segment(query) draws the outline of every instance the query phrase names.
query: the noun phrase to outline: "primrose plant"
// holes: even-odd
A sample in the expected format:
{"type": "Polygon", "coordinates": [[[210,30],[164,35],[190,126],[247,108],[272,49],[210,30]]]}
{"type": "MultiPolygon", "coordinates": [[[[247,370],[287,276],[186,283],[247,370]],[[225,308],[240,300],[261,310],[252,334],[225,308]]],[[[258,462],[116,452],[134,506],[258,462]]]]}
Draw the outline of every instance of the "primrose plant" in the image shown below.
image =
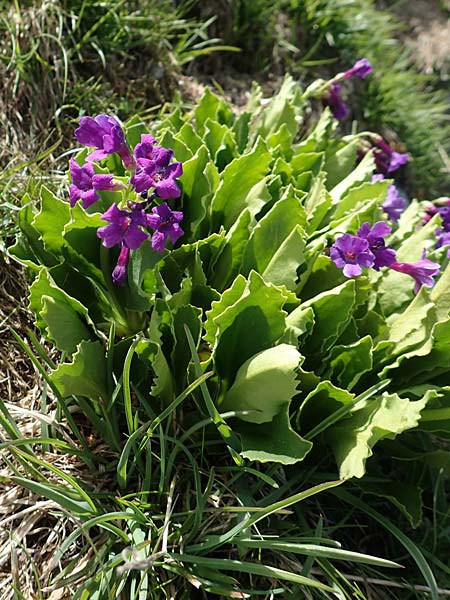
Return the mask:
{"type": "Polygon", "coordinates": [[[365,58],[328,82],[318,82],[303,92],[289,75],[271,100],[263,100],[261,90],[254,85],[248,107],[236,115],[228,103],[207,89],[191,113],[176,106],[148,128],[136,117],[121,126],[114,116],[82,117],[74,135],[82,148],[70,162],[69,198],[58,198],[43,187],[38,211],[27,196],[18,222],[22,233],[10,253],[33,271],[29,302],[42,333],[63,352],[64,361],[54,367],[49,377],[62,398],[89,398],[80,404],[88,419],[114,432],[115,448],[122,447],[126,430],[138,447],[148,421],[205,372],[210,380],[191,395],[185,413],[192,420],[210,417],[235,461],[251,460],[287,464],[320,459],[328,471],[335,469],[342,478],[363,477],[369,456],[373,476],[382,477],[382,440],[411,435],[449,434],[441,418],[450,398],[445,378],[450,368],[450,347],[444,341],[450,333],[448,243],[448,203],[428,205],[426,216],[417,201],[405,202],[392,178],[408,162],[408,154],[394,151],[386,141],[371,133],[340,135],[339,120],[345,111],[335,97],[349,77],[366,78],[373,70],[365,58]],[[314,97],[326,105],[317,119],[308,101],[314,97]],[[131,410],[131,391],[137,399],[131,410]]]}

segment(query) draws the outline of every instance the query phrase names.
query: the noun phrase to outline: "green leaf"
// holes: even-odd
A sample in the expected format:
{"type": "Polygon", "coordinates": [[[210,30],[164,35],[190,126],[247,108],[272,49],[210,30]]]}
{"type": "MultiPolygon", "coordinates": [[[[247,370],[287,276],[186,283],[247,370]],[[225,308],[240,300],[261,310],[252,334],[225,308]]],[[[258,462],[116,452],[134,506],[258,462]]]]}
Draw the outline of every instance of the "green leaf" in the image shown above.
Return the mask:
{"type": "Polygon", "coordinates": [[[40,233],[45,248],[55,256],[61,256],[61,252],[62,248],[65,244],[63,233],[65,225],[70,221],[71,215],[69,203],[60,199],[44,186],[43,186],[40,193],[41,199],[41,210],[35,217],[32,224],[40,233]]]}
{"type": "Polygon", "coordinates": [[[436,321],[436,315],[433,302],[430,301],[429,292],[426,288],[422,287],[419,293],[402,313],[394,315],[388,322],[389,326],[386,332],[387,337],[377,343],[374,350],[375,354],[374,360],[378,363],[386,359],[388,354],[385,349],[394,356],[400,357],[397,362],[390,365],[382,371],[381,376],[384,377],[387,371],[398,366],[402,360],[416,355],[420,356],[428,354],[431,350],[430,337],[436,321]]]}
{"type": "Polygon", "coordinates": [[[341,478],[362,477],[365,472],[365,462],[372,454],[372,447],[381,439],[386,438],[393,439],[403,431],[417,427],[420,420],[421,414],[427,403],[427,399],[411,401],[407,398],[402,398],[396,394],[385,394],[371,401],[363,408],[354,412],[351,418],[346,420],[342,425],[335,426],[327,431],[326,438],[332,447],[338,464],[341,478]]]}
{"type": "Polygon", "coordinates": [[[187,324],[197,348],[199,343],[202,329],[202,309],[190,305],[179,307],[173,314],[173,330],[175,341],[171,355],[171,364],[173,365],[174,375],[182,388],[185,382],[184,380],[190,360],[191,354],[184,327],[187,324]]]}
{"type": "Polygon", "coordinates": [[[422,490],[418,487],[405,481],[398,482],[396,481],[382,480],[377,483],[363,480],[358,482],[358,486],[366,493],[378,496],[387,499],[399,509],[409,521],[412,527],[417,527],[420,523],[422,519],[422,510],[423,506],[422,497],[422,490]]]}
{"type": "Polygon", "coordinates": [[[209,198],[214,190],[214,177],[210,178],[215,168],[210,166],[211,163],[208,150],[203,144],[191,159],[187,161],[183,164],[183,174],[180,179],[183,187],[183,213],[184,211],[183,225],[186,233],[195,239],[200,223],[204,220],[208,211],[209,198]]]}
{"type": "MultiPolygon", "coordinates": [[[[392,313],[400,310],[406,302],[410,301],[413,296],[414,281],[412,277],[389,269],[378,282],[378,298],[385,314],[388,316],[392,313]]],[[[397,262],[414,262],[421,259],[424,248],[434,246],[436,242],[436,238],[435,231],[438,226],[439,218],[436,214],[425,226],[415,230],[409,236],[402,244],[397,252],[397,262]]]]}
{"type": "Polygon", "coordinates": [[[314,310],[310,307],[305,308],[302,304],[289,313],[286,319],[286,329],[280,341],[281,342],[298,346],[299,340],[303,335],[311,333],[314,323],[314,310]]]}
{"type": "Polygon", "coordinates": [[[372,153],[368,152],[354,170],[334,187],[331,189],[330,194],[335,205],[348,193],[350,189],[363,182],[368,180],[368,179],[373,173],[375,166],[374,158],[372,153]]]}
{"type": "Polygon", "coordinates": [[[30,309],[35,313],[37,325],[57,346],[61,350],[71,353],[76,349],[77,343],[84,339],[90,339],[92,335],[86,324],[93,325],[86,308],[76,299],[70,296],[56,285],[47,269],[42,268],[30,288],[30,309]]]}
{"type": "Polygon", "coordinates": [[[300,152],[296,151],[289,162],[289,164],[292,170],[292,176],[297,177],[301,174],[307,172],[313,172],[317,174],[321,167],[324,154],[323,152],[300,152]]]}
{"type": "Polygon", "coordinates": [[[264,138],[278,131],[283,124],[287,127],[292,141],[298,131],[298,125],[296,119],[296,113],[294,107],[294,102],[299,93],[299,86],[290,75],[286,75],[282,85],[278,93],[274,95],[271,101],[264,109],[262,124],[258,133],[264,138]]]}
{"type": "Polygon", "coordinates": [[[245,209],[240,215],[225,237],[226,243],[214,266],[212,277],[212,284],[217,290],[221,291],[229,285],[229,282],[233,280],[239,273],[242,262],[245,249],[247,245],[254,221],[249,209],[245,209]]]}
{"type": "Polygon", "coordinates": [[[353,344],[336,346],[333,347],[327,360],[328,369],[326,375],[336,381],[340,386],[350,391],[357,383],[363,374],[371,371],[373,365],[372,356],[372,340],[370,336],[365,336],[353,344]]]}
{"type": "Polygon", "coordinates": [[[360,143],[359,136],[354,136],[356,137],[348,142],[341,140],[335,144],[330,144],[327,150],[327,156],[324,168],[324,171],[327,172],[327,188],[330,189],[334,187],[352,172],[356,162],[358,147],[360,143]]]}
{"type": "Polygon", "coordinates": [[[308,217],[308,221],[307,230],[310,234],[315,232],[321,225],[326,223],[325,219],[329,212],[332,204],[332,199],[325,187],[325,182],[326,174],[322,172],[314,180],[313,186],[311,188],[305,201],[305,207],[308,217]]]}
{"type": "Polygon", "coordinates": [[[46,329],[48,337],[53,340],[58,349],[71,354],[76,351],[77,346],[81,340],[89,340],[93,338],[93,334],[82,320],[79,314],[72,308],[71,304],[53,296],[43,295],[41,298],[41,315],[46,324],[46,329]]]}
{"type": "Polygon", "coordinates": [[[207,333],[206,338],[214,347],[213,355],[218,373],[226,382],[231,383],[239,367],[249,358],[257,353],[270,347],[280,338],[285,329],[285,320],[286,314],[281,307],[288,301],[295,299],[288,291],[266,283],[256,272],[252,271],[247,282],[240,275],[236,280],[232,289],[225,293],[217,304],[213,303],[211,311],[207,315],[205,327],[207,333]],[[234,301],[232,305],[223,310],[224,304],[230,300],[234,301]]]}
{"type": "Polygon", "coordinates": [[[304,439],[293,430],[290,424],[289,413],[289,405],[282,406],[280,413],[274,416],[271,422],[257,425],[248,423],[246,424],[242,423],[236,427],[236,431],[240,434],[242,442],[242,450],[241,455],[249,460],[261,462],[275,462],[287,465],[296,463],[304,459],[312,447],[312,443],[304,439]]]}
{"type": "MultiPolygon", "coordinates": [[[[305,210],[296,196],[293,189],[290,185],[283,195],[260,221],[255,226],[249,240],[243,256],[242,271],[245,276],[252,268],[262,273],[268,268],[271,262],[287,239],[296,229],[296,225],[305,225],[306,221],[305,210]]],[[[295,279],[296,269],[301,263],[303,256],[304,242],[302,238],[299,243],[298,255],[298,262],[293,273],[287,274],[295,279]]]]}
{"type": "Polygon", "coordinates": [[[344,330],[348,323],[349,315],[351,315],[356,302],[355,287],[355,281],[351,279],[338,286],[330,290],[326,291],[303,303],[304,308],[311,306],[313,308],[315,321],[314,326],[308,341],[308,349],[311,354],[329,349],[344,330]]]}
{"type": "Polygon", "coordinates": [[[215,121],[208,119],[205,124],[206,130],[204,138],[205,143],[209,150],[211,157],[220,171],[236,157],[236,142],[231,131],[226,125],[222,125],[215,121]]]}
{"type": "MultiPolygon", "coordinates": [[[[344,406],[350,405],[355,395],[334,385],[329,381],[322,379],[314,389],[310,391],[299,408],[297,415],[296,424],[297,428],[303,431],[310,431],[315,428],[322,422],[344,406]]],[[[301,375],[300,377],[300,390],[304,389],[301,375]]]]}
{"type": "Polygon", "coordinates": [[[98,213],[88,214],[78,202],[72,210],[72,220],[64,227],[64,238],[67,243],[64,249],[68,259],[73,266],[89,277],[91,277],[102,285],[105,285],[104,275],[102,270],[101,251],[101,245],[97,233],[98,228],[107,224],[98,213]]]}
{"type": "Polygon", "coordinates": [[[11,477],[12,480],[19,485],[31,491],[39,496],[50,499],[56,503],[71,514],[81,517],[89,516],[95,513],[90,505],[78,495],[75,491],[64,486],[55,485],[47,482],[43,483],[20,477],[11,477]]]}
{"type": "Polygon", "coordinates": [[[449,317],[450,307],[450,262],[438,279],[436,284],[432,290],[430,296],[430,298],[433,302],[435,306],[437,321],[443,321],[449,317]]]}
{"type": "Polygon", "coordinates": [[[289,404],[296,391],[297,382],[296,377],[296,370],[301,360],[301,356],[295,347],[287,344],[282,344],[262,351],[249,358],[238,370],[233,384],[226,394],[221,405],[221,410],[228,411],[253,411],[251,414],[239,417],[243,420],[253,423],[264,423],[270,421],[280,412],[282,407],[289,404]]]}
{"type": "Polygon", "coordinates": [[[376,199],[377,205],[381,205],[385,199],[387,190],[389,186],[389,181],[379,181],[373,183],[367,182],[353,188],[339,201],[333,214],[333,221],[344,216],[350,211],[362,207],[367,203],[376,199]]]}
{"type": "Polygon", "coordinates": [[[245,208],[249,209],[252,215],[256,214],[269,199],[264,180],[271,161],[271,156],[264,142],[260,137],[255,146],[247,153],[233,160],[224,170],[222,174],[222,181],[211,202],[212,218],[212,227],[215,232],[222,224],[226,229],[230,228],[245,208]]]}
{"type": "Polygon", "coordinates": [[[100,342],[82,341],[78,346],[76,353],[72,357],[72,362],[68,363],[61,363],[51,374],[51,378],[60,392],[64,396],[79,395],[88,397],[93,401],[107,400],[106,381],[106,367],[105,352],[103,347],[100,342]]]}
{"type": "Polygon", "coordinates": [[[218,113],[219,111],[220,101],[219,97],[212,93],[207,86],[194,112],[194,117],[198,134],[203,135],[205,127],[205,123],[208,119],[217,120],[218,113]]]}

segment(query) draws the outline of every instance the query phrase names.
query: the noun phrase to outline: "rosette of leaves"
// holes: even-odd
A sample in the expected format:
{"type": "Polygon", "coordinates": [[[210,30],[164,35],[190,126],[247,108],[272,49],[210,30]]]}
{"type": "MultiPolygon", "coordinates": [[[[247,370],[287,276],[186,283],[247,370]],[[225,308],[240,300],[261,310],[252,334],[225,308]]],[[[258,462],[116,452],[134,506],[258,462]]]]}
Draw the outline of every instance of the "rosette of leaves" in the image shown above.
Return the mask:
{"type": "MultiPolygon", "coordinates": [[[[385,447],[388,459],[427,460],[427,452],[411,453],[401,440],[413,436],[418,447],[428,448],[429,433],[447,438],[450,433],[450,388],[447,384],[450,361],[450,271],[444,249],[432,250],[431,258],[444,264],[444,272],[434,289],[413,294],[413,280],[397,272],[377,273],[347,280],[327,256],[327,249],[338,234],[355,232],[362,223],[380,220],[389,181],[371,182],[375,164],[370,153],[358,162],[359,135],[340,137],[337,122],[326,109],[310,131],[304,132],[307,108],[297,84],[287,76],[279,92],[267,103],[255,85],[248,106],[239,114],[208,88],[192,113],[183,114],[177,107],[153,127],[151,133],[183,163],[181,203],[184,235],[173,250],[158,255],[147,243],[132,255],[126,286],[115,288],[109,279],[115,251],[103,249],[95,231],[104,223],[99,216],[113,201],[120,204],[120,192],[100,192],[101,200],[86,211],[42,189],[40,209],[36,212],[28,197],[18,219],[22,234],[10,254],[31,269],[30,307],[42,332],[66,357],[51,373],[51,380],[62,397],[82,396],[87,416],[114,428],[119,447],[124,423],[130,434],[154,414],[152,406],[166,406],[204,371],[213,372],[209,382],[193,394],[194,403],[186,413],[194,421],[199,412],[210,414],[237,461],[244,459],[290,464],[320,458],[328,470],[337,468],[341,478],[362,477],[376,444],[385,447]],[[219,414],[231,411],[237,416],[226,425],[219,414]],[[116,415],[105,423],[104,409],[116,415]],[[131,393],[137,399],[131,407],[131,393]]],[[[401,260],[419,260],[424,249],[434,247],[438,216],[421,228],[417,202],[412,202],[389,240],[401,260]]],[[[125,128],[131,147],[147,131],[139,119],[131,119],[125,128]]],[[[384,453],[375,453],[372,472],[380,477],[384,453]]],[[[414,522],[419,515],[401,499],[397,500],[414,522]]],[[[106,160],[108,172],[121,168],[115,156],[106,160]]],[[[432,458],[448,469],[443,455],[432,458]]],[[[392,488],[392,497],[400,497],[400,490],[392,488]]]]}

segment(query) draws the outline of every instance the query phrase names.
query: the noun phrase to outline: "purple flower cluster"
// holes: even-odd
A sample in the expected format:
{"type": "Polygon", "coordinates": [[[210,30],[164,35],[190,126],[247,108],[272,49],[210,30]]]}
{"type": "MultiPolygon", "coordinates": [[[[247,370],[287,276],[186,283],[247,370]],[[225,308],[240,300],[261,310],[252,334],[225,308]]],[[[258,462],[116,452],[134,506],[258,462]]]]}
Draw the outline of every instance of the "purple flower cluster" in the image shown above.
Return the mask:
{"type": "MultiPolygon", "coordinates": [[[[450,246],[450,198],[441,198],[431,203],[427,204],[424,216],[422,220],[422,224],[426,224],[435,214],[439,214],[442,221],[442,227],[435,231],[437,237],[436,248],[439,248],[445,246],[450,246]]],[[[450,258],[450,247],[447,254],[450,258]]]]}
{"type": "Polygon", "coordinates": [[[72,208],[79,199],[86,210],[100,198],[99,191],[104,190],[116,191],[124,188],[127,194],[122,203],[126,208],[120,208],[114,202],[101,216],[108,224],[99,228],[97,234],[106,248],[118,245],[120,249],[119,258],[112,274],[112,281],[117,285],[124,284],[131,250],[136,250],[151,236],[151,248],[158,252],[163,252],[169,239],[173,245],[184,233],[180,225],[184,214],[170,208],[166,200],[179,198],[182,192],[176,180],[182,175],[183,170],[181,162],[172,162],[174,151],[158,145],[156,139],[150,134],[141,134],[141,139],[132,152],[128,146],[120,123],[113,117],[106,115],[99,115],[95,117],[81,117],[75,136],[79,143],[96,149],[87,156],[87,162],[81,166],[72,158],[69,165],[72,182],[69,189],[70,204],[72,208]],[[100,161],[115,153],[119,155],[125,168],[130,174],[128,188],[122,181],[115,179],[113,174],[100,174],[95,172],[93,161],[100,161]]]}
{"type": "Polygon", "coordinates": [[[421,286],[432,287],[434,283],[433,277],[439,274],[441,266],[425,258],[425,252],[422,259],[414,263],[404,263],[396,261],[396,251],[391,247],[386,245],[384,238],[391,232],[390,226],[381,220],[372,226],[367,222],[360,227],[356,235],[344,234],[338,238],[330,248],[330,257],[338,268],[343,270],[343,274],[347,277],[355,277],[362,274],[362,268],[372,268],[379,271],[382,266],[411,276],[416,281],[414,289],[416,294],[421,286]]]}
{"type": "Polygon", "coordinates": [[[371,73],[373,69],[367,58],[361,58],[351,68],[333,78],[321,98],[322,104],[329,107],[334,117],[340,121],[344,120],[349,114],[349,109],[341,97],[341,85],[337,82],[344,79],[348,79],[355,76],[361,79],[363,79],[371,73]]]}
{"type": "MultiPolygon", "coordinates": [[[[388,187],[386,198],[384,202],[381,206],[383,210],[387,215],[389,220],[393,222],[397,222],[407,206],[406,198],[403,197],[395,184],[393,184],[388,187]]],[[[381,174],[377,174],[372,176],[372,182],[383,180],[385,175],[381,174]]]]}

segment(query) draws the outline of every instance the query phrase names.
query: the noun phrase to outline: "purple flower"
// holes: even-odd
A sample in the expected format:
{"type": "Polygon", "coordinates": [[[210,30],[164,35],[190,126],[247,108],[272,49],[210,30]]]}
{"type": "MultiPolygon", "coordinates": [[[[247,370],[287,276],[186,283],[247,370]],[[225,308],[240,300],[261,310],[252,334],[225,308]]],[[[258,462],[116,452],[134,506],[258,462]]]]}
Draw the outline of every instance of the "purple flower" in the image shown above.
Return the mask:
{"type": "Polygon", "coordinates": [[[336,240],[330,249],[330,257],[338,268],[343,269],[343,274],[347,277],[353,277],[361,275],[362,271],[362,267],[372,267],[376,258],[369,248],[369,242],[365,239],[349,234],[344,234],[336,240]]]}
{"type": "Polygon", "coordinates": [[[125,246],[131,249],[137,249],[150,236],[139,228],[142,227],[147,227],[147,216],[143,209],[136,209],[130,212],[124,210],[120,210],[116,204],[112,204],[110,208],[102,215],[102,219],[109,221],[110,224],[99,228],[96,235],[103,240],[103,245],[108,248],[120,243],[125,246]]]}
{"type": "Polygon", "coordinates": [[[162,204],[153,208],[151,215],[147,215],[147,225],[155,230],[151,240],[151,244],[153,249],[158,252],[163,252],[164,250],[168,236],[174,245],[176,242],[184,233],[179,224],[179,223],[183,218],[183,213],[180,211],[172,211],[166,203],[162,203],[162,204]]]}
{"type": "Polygon", "coordinates": [[[130,249],[126,246],[122,246],[118,259],[117,263],[112,273],[112,279],[113,283],[117,285],[121,285],[125,282],[130,254],[130,249]]]}
{"type": "Polygon", "coordinates": [[[141,142],[136,145],[134,151],[134,155],[136,160],[143,158],[151,159],[154,146],[156,145],[156,139],[150,134],[141,134],[141,142]]]}
{"type": "Polygon", "coordinates": [[[79,127],[75,131],[75,136],[80,144],[96,148],[96,150],[87,156],[87,161],[101,160],[113,153],[118,153],[127,169],[134,169],[134,160],[130,152],[126,143],[124,133],[118,121],[113,117],[101,114],[94,118],[89,116],[80,118],[79,127]]]}
{"type": "MultiPolygon", "coordinates": [[[[437,229],[435,232],[438,237],[437,239],[436,248],[439,248],[443,246],[450,246],[450,231],[447,231],[443,229],[437,229]]],[[[449,249],[448,255],[450,255],[450,251],[449,249]]]]}
{"type": "Polygon", "coordinates": [[[96,190],[115,190],[117,186],[113,182],[113,174],[96,174],[92,163],[87,163],[81,166],[74,159],[70,159],[70,172],[72,179],[72,183],[69,188],[70,206],[74,207],[77,200],[81,199],[83,207],[86,209],[97,201],[100,197],[96,190]]]}
{"type": "MultiPolygon", "coordinates": [[[[144,193],[153,187],[160,198],[164,199],[175,198],[181,196],[181,191],[175,180],[182,175],[182,163],[176,162],[169,164],[173,157],[173,150],[166,149],[160,146],[153,146],[148,158],[138,158],[136,171],[135,175],[131,178],[131,182],[137,193],[144,193]]],[[[145,151],[141,142],[140,153],[145,151]]]]}
{"type": "Polygon", "coordinates": [[[381,206],[384,211],[388,216],[390,221],[397,222],[404,211],[407,203],[405,198],[401,195],[397,187],[393,184],[389,186],[387,192],[386,199],[381,206]]]}
{"type": "Polygon", "coordinates": [[[391,233],[391,227],[383,221],[379,221],[371,227],[369,222],[365,222],[360,228],[357,233],[358,237],[367,240],[370,252],[374,255],[373,268],[378,271],[382,268],[380,267],[389,266],[396,260],[396,253],[394,249],[385,244],[384,238],[391,233]]]}
{"type": "Polygon", "coordinates": [[[349,109],[343,101],[340,95],[341,86],[337,83],[333,82],[322,97],[322,104],[329,107],[334,117],[340,121],[344,120],[347,116],[349,112],[349,109]]]}
{"type": "Polygon", "coordinates": [[[381,138],[378,138],[375,143],[376,147],[374,150],[374,155],[376,166],[379,172],[385,175],[389,174],[397,170],[409,161],[409,154],[405,153],[399,153],[395,151],[381,138]]]}
{"type": "Polygon", "coordinates": [[[414,293],[418,293],[422,285],[432,288],[434,284],[434,277],[440,273],[440,265],[429,260],[423,257],[422,259],[414,263],[402,263],[394,262],[388,267],[396,271],[409,275],[414,278],[415,282],[414,293]]]}
{"type": "Polygon", "coordinates": [[[346,71],[343,75],[344,78],[349,78],[353,76],[356,76],[363,79],[373,71],[372,66],[368,59],[362,58],[355,63],[353,67],[346,71]]]}

